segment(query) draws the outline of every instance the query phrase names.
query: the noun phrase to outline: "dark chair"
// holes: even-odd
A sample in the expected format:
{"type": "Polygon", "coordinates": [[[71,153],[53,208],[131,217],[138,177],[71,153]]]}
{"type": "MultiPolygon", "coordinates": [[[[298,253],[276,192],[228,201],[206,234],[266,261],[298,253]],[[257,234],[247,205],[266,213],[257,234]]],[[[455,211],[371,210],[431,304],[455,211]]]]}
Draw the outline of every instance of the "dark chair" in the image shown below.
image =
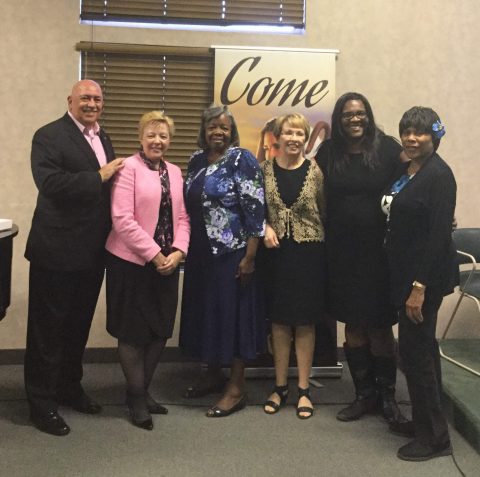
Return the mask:
{"type": "MultiPolygon", "coordinates": [[[[476,268],[480,263],[480,228],[464,228],[453,231],[453,239],[457,252],[458,260],[460,268],[460,281],[458,289],[459,297],[441,339],[445,339],[462,301],[465,297],[475,301],[480,314],[480,270],[476,268]],[[468,265],[468,267],[462,267],[462,265],[468,265]]],[[[480,377],[480,372],[445,354],[440,346],[440,354],[443,358],[460,367],[480,377]]]]}

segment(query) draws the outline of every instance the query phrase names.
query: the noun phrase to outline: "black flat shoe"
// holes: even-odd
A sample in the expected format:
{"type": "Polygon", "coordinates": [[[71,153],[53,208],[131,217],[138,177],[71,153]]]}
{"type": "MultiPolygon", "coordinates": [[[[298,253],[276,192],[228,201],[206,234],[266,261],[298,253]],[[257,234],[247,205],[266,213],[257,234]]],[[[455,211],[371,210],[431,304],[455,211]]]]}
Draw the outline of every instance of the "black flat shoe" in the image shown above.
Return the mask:
{"type": "Polygon", "coordinates": [[[452,454],[452,449],[450,441],[440,445],[430,445],[424,444],[416,440],[414,440],[400,448],[397,453],[397,457],[403,460],[417,462],[429,460],[437,457],[448,456],[452,454]]]}
{"type": "Polygon", "coordinates": [[[209,385],[205,386],[200,385],[200,386],[193,385],[188,387],[185,392],[183,396],[185,398],[191,399],[192,398],[198,398],[206,396],[212,394],[219,393],[223,391],[226,383],[226,379],[221,379],[221,380],[209,385]]]}
{"type": "Polygon", "coordinates": [[[132,423],[135,427],[139,427],[141,429],[146,429],[144,430],[149,431],[153,430],[153,423],[152,418],[143,420],[137,419],[134,414],[130,411],[130,418],[132,422],[132,423]]]}
{"type": "Polygon", "coordinates": [[[238,402],[228,410],[224,410],[218,407],[219,406],[214,406],[209,409],[206,414],[207,417],[226,417],[232,414],[245,408],[247,400],[247,395],[248,394],[244,393],[238,402]]]}
{"type": "Polygon", "coordinates": [[[274,401],[268,400],[264,403],[263,408],[265,413],[269,414],[273,414],[277,413],[286,402],[288,397],[288,385],[281,386],[275,386],[271,394],[276,394],[280,397],[280,402],[279,404],[274,401]],[[268,410],[267,407],[274,409],[272,410],[268,410]]]}
{"type": "Polygon", "coordinates": [[[168,414],[168,409],[153,399],[151,395],[147,392],[146,395],[146,399],[147,407],[148,411],[152,414],[159,414],[164,415],[168,414]]]}
{"type": "Polygon", "coordinates": [[[45,414],[39,415],[32,413],[30,415],[30,419],[37,429],[48,434],[58,436],[63,436],[67,435],[70,431],[70,427],[66,424],[62,417],[56,411],[52,411],[45,414]]]}
{"type": "Polygon", "coordinates": [[[389,430],[391,433],[402,437],[413,438],[415,437],[415,431],[413,421],[407,421],[401,422],[403,421],[394,421],[389,424],[389,430]]]}
{"type": "Polygon", "coordinates": [[[85,414],[96,414],[101,413],[102,407],[85,393],[80,394],[80,395],[72,397],[65,397],[60,399],[60,404],[65,405],[70,407],[78,412],[85,414]]]}
{"type": "Polygon", "coordinates": [[[131,420],[133,425],[142,429],[147,430],[153,430],[153,421],[151,418],[144,420],[140,420],[135,417],[133,413],[131,413],[131,420]]]}
{"type": "Polygon", "coordinates": [[[147,430],[153,430],[153,422],[147,406],[146,400],[145,393],[139,394],[134,394],[127,391],[126,402],[129,412],[132,423],[134,426],[147,430]]]}
{"type": "MultiPolygon", "coordinates": [[[[314,411],[313,407],[308,406],[304,406],[298,407],[297,405],[296,414],[299,419],[308,419],[313,416],[314,411]],[[309,413],[306,415],[301,415],[301,413],[309,413]]],[[[310,396],[310,392],[309,388],[305,388],[305,389],[298,387],[298,399],[300,400],[301,397],[306,397],[310,400],[311,400],[310,396]]]]}

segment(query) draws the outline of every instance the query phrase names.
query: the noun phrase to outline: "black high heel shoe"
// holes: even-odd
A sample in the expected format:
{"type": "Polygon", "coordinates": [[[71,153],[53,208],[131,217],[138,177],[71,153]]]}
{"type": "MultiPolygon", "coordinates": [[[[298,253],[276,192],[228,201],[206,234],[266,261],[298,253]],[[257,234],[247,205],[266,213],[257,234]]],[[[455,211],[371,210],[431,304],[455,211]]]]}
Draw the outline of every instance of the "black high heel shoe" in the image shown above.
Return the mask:
{"type": "Polygon", "coordinates": [[[146,393],[136,394],[127,391],[126,398],[126,403],[129,410],[130,415],[132,423],[137,427],[147,430],[153,430],[153,422],[150,414],[148,410],[145,394],[146,393]]]}
{"type": "Polygon", "coordinates": [[[153,398],[147,391],[145,395],[146,400],[147,408],[151,415],[152,414],[159,414],[164,415],[168,414],[168,409],[153,399],[153,398]]]}
{"type": "Polygon", "coordinates": [[[228,410],[224,410],[215,405],[208,410],[206,414],[207,417],[226,417],[232,414],[245,408],[247,400],[247,395],[248,394],[244,393],[238,402],[228,410]]]}
{"type": "MultiPolygon", "coordinates": [[[[300,406],[302,407],[297,407],[296,412],[298,418],[301,419],[307,419],[311,417],[313,415],[314,411],[313,407],[307,406],[300,406]],[[301,413],[308,413],[308,415],[301,415],[301,413]]],[[[303,389],[303,388],[298,387],[298,399],[300,400],[301,397],[306,397],[310,400],[311,400],[310,395],[310,389],[308,388],[303,389]]]]}
{"type": "Polygon", "coordinates": [[[277,394],[280,399],[280,403],[277,403],[271,400],[266,401],[263,406],[264,412],[268,414],[273,414],[277,413],[286,402],[289,392],[288,388],[288,384],[281,386],[275,386],[271,394],[277,394]],[[266,407],[271,407],[274,411],[267,410],[266,407]]]}

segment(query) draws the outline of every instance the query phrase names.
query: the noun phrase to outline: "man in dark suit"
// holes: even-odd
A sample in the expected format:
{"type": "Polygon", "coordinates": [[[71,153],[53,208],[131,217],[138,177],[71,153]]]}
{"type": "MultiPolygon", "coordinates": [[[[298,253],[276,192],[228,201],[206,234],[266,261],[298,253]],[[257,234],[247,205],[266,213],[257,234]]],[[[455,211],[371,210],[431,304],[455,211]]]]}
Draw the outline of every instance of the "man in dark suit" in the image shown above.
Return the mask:
{"type": "Polygon", "coordinates": [[[103,108],[103,97],[100,85],[90,80],[82,80],[75,84],[68,99],[68,112],[61,118],[41,128],[35,133],[32,144],[31,165],[34,180],[39,192],[25,254],[30,263],[27,342],[25,358],[25,383],[32,421],[39,430],[55,435],[66,435],[71,429],[57,412],[59,403],[67,405],[82,413],[94,414],[100,412],[101,407],[86,395],[80,383],[83,375],[82,359],[104,274],[104,244],[110,228],[110,192],[109,181],[114,174],[123,167],[123,159],[114,159],[114,151],[109,138],[97,123],[103,108]]]}

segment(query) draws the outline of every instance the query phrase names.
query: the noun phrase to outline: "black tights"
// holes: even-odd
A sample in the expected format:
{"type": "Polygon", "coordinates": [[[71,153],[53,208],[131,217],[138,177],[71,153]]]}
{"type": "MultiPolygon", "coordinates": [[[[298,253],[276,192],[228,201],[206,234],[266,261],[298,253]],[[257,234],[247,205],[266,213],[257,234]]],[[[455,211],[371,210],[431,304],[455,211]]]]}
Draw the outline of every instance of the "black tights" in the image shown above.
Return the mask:
{"type": "Polygon", "coordinates": [[[139,347],[118,341],[118,349],[120,361],[127,383],[127,387],[133,392],[140,393],[147,390],[150,385],[152,378],[165,346],[166,342],[166,338],[160,338],[143,347],[139,347]]]}

